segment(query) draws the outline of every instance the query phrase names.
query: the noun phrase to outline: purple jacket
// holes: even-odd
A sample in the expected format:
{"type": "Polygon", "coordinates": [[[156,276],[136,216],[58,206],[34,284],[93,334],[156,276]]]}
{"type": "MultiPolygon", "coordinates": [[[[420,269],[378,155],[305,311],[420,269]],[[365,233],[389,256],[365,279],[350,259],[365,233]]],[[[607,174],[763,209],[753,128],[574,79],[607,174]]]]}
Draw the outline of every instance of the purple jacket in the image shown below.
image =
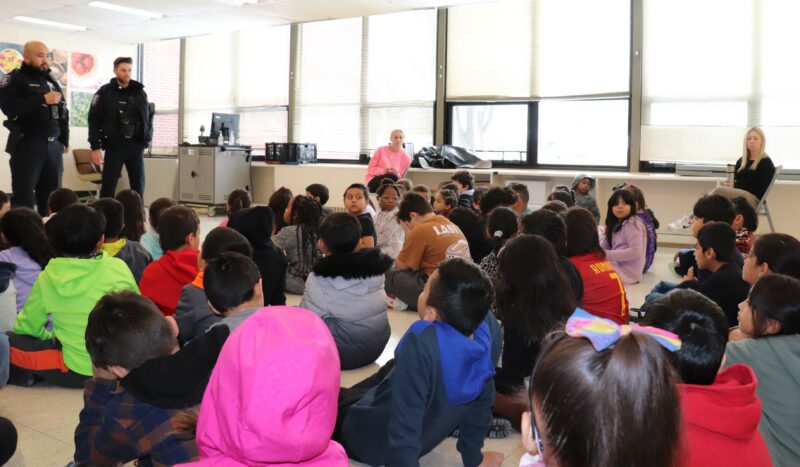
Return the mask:
{"type": "Polygon", "coordinates": [[[40,266],[31,258],[23,248],[15,246],[0,252],[0,261],[14,263],[17,267],[16,273],[13,279],[14,284],[17,291],[16,299],[17,313],[21,310],[29,294],[32,287],[42,270],[40,266]]]}
{"type": "Polygon", "coordinates": [[[622,228],[613,234],[613,245],[609,245],[607,238],[605,234],[601,237],[601,245],[606,252],[606,256],[616,270],[624,284],[635,284],[641,280],[646,259],[647,231],[646,227],[638,216],[632,216],[622,224],[622,228]]]}

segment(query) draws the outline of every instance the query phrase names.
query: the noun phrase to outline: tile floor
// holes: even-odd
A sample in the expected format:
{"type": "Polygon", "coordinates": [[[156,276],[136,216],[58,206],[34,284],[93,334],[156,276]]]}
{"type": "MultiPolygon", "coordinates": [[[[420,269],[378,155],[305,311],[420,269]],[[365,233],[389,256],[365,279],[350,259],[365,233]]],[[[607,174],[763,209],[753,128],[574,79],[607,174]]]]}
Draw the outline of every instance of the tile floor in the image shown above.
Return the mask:
{"type": "MultiPolygon", "coordinates": [[[[7,386],[0,391],[0,415],[12,419],[19,433],[18,451],[6,466],[65,466],[71,459],[74,451],[73,434],[82,405],[82,390],[64,389],[40,383],[31,388],[7,386]]],[[[392,336],[384,352],[375,364],[355,370],[342,372],[342,386],[347,387],[370,375],[392,357],[397,342],[416,317],[415,313],[389,311],[392,336]]],[[[674,280],[678,279],[666,268],[676,249],[664,248],[659,250],[654,266],[641,283],[627,288],[628,297],[633,307],[641,305],[646,294],[658,280],[674,280]]],[[[440,467],[462,465],[454,438],[449,438],[420,461],[423,466],[440,467]]],[[[505,457],[504,466],[517,466],[523,451],[520,444],[519,434],[515,432],[505,440],[486,440],[484,449],[503,453],[505,457]]],[[[202,217],[203,221],[202,231],[206,232],[219,222],[202,217]]],[[[289,296],[289,304],[298,304],[300,296],[289,296]]],[[[353,461],[351,465],[363,465],[353,461]]]]}

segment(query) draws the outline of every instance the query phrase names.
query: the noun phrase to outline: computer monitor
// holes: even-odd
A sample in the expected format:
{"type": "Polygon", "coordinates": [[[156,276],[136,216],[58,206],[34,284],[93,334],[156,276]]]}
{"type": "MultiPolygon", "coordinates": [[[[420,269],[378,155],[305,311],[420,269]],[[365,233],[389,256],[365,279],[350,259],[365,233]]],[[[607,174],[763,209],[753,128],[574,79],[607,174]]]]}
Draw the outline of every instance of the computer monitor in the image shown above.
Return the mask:
{"type": "Polygon", "coordinates": [[[217,138],[221,141],[227,143],[233,143],[236,137],[239,133],[239,128],[240,116],[237,114],[232,114],[216,113],[212,113],[212,120],[210,132],[210,136],[212,139],[217,138]]]}

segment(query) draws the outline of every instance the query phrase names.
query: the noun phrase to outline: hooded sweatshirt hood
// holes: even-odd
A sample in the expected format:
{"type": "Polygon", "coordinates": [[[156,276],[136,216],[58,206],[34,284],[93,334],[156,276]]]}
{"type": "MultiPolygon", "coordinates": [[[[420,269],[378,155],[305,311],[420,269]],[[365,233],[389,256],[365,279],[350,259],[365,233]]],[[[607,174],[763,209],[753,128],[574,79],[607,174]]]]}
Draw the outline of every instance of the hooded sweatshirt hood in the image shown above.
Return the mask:
{"type": "Polygon", "coordinates": [[[108,273],[106,263],[111,260],[118,261],[124,265],[123,261],[110,257],[105,252],[101,252],[91,259],[82,258],[60,257],[50,260],[47,267],[42,273],[53,286],[51,290],[58,297],[65,299],[76,299],[85,295],[88,283],[101,283],[108,273]]]}
{"type": "Polygon", "coordinates": [[[139,399],[149,404],[166,409],[184,409],[200,404],[212,371],[223,345],[230,334],[228,326],[213,326],[205,333],[191,341],[174,354],[151,359],[131,371],[119,381],[125,389],[139,399]]]}
{"type": "Polygon", "coordinates": [[[753,370],[746,365],[736,364],[720,372],[712,385],[681,384],[677,386],[680,396],[681,408],[684,427],[683,433],[686,450],[684,459],[686,466],[770,465],[770,459],[766,444],[759,430],[762,409],[761,402],[756,393],[757,381],[753,370]]]}
{"type": "Polygon", "coordinates": [[[142,294],[152,300],[166,316],[170,316],[174,314],[183,286],[192,282],[197,277],[197,258],[200,251],[193,249],[185,249],[177,251],[168,251],[158,260],[149,264],[144,271],[139,286],[142,294]]]}
{"type": "Polygon", "coordinates": [[[309,311],[294,307],[274,306],[259,310],[232,333],[222,351],[203,398],[197,430],[197,443],[202,459],[197,465],[234,466],[302,465],[311,466],[348,466],[348,460],[343,448],[331,438],[337,414],[337,403],[340,384],[339,358],[331,335],[322,320],[309,311]]]}
{"type": "Polygon", "coordinates": [[[394,262],[392,258],[385,254],[374,248],[370,248],[351,253],[342,253],[326,256],[317,261],[313,268],[313,272],[320,277],[331,278],[340,277],[347,280],[352,279],[364,279],[376,276],[383,276],[386,271],[391,268],[394,262]]]}
{"type": "Polygon", "coordinates": [[[596,181],[594,177],[584,173],[579,173],[573,180],[570,186],[571,189],[574,190],[580,181],[587,178],[590,182],[590,189],[594,189],[595,185],[596,185],[596,181]]]}
{"type": "MultiPolygon", "coordinates": [[[[480,395],[487,380],[493,376],[495,372],[491,357],[492,341],[488,325],[484,319],[473,334],[472,338],[468,338],[450,325],[440,321],[431,322],[419,320],[410,327],[406,334],[412,333],[419,335],[431,326],[435,328],[447,401],[453,405],[461,405],[472,401],[480,395]]],[[[398,351],[403,344],[402,340],[398,345],[398,351]]]]}
{"type": "Polygon", "coordinates": [[[275,215],[272,209],[267,206],[257,206],[237,211],[231,215],[227,226],[241,233],[250,242],[254,249],[262,248],[272,243],[271,239],[275,215]]]}

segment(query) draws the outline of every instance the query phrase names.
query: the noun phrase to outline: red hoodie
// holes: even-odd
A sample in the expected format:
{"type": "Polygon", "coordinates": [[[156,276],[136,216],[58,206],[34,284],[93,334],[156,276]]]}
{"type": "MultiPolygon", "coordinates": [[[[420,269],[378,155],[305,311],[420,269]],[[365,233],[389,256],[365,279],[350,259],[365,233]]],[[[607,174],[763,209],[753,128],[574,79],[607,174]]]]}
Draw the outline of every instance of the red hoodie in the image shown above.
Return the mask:
{"type": "Polygon", "coordinates": [[[192,282],[198,274],[197,263],[199,251],[191,249],[176,251],[167,251],[162,257],[148,265],[144,271],[139,286],[141,294],[151,299],[166,317],[173,315],[183,286],[192,282]]]}
{"type": "Polygon", "coordinates": [[[696,466],[709,467],[717,466],[726,467],[735,465],[750,466],[772,466],[770,456],[763,438],[758,429],[761,416],[761,402],[755,393],[758,382],[753,371],[748,365],[736,364],[720,372],[712,385],[703,385],[681,384],[677,385],[680,397],[683,422],[683,456],[686,467],[696,466]]]}

